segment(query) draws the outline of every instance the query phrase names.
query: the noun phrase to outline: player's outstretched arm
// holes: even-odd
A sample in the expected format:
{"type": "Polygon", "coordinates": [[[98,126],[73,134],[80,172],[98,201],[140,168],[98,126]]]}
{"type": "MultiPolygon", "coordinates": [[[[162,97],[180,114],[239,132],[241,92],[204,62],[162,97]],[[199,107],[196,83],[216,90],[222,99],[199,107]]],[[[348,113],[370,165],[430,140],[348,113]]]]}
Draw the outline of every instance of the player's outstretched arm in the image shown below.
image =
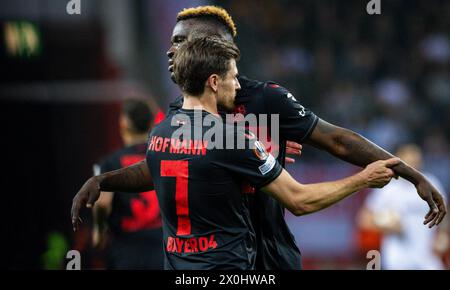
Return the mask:
{"type": "Polygon", "coordinates": [[[355,192],[365,188],[372,187],[380,188],[387,184],[395,174],[390,168],[398,164],[401,160],[397,158],[393,158],[386,160],[380,160],[368,165],[364,170],[352,176],[332,182],[328,182],[313,184],[300,184],[285,170],[273,181],[261,189],[271,195],[281,203],[296,216],[312,213],[330,206],[336,203],[355,192]]]}
{"type": "Polygon", "coordinates": [[[72,202],[71,215],[73,227],[76,230],[80,221],[79,212],[81,208],[85,206],[91,208],[99,197],[101,191],[114,192],[144,192],[153,189],[153,182],[145,159],[143,161],[121,169],[104,173],[100,175],[89,178],[74,197],[72,202]]]}
{"type": "MultiPolygon", "coordinates": [[[[394,157],[393,155],[353,131],[333,125],[322,120],[319,120],[308,140],[307,143],[317,148],[325,150],[339,158],[355,165],[363,167],[372,162],[394,157]]],[[[414,184],[420,197],[427,202],[430,210],[425,217],[424,224],[428,224],[430,228],[440,223],[443,219],[446,213],[446,208],[444,200],[441,193],[432,185],[424,175],[404,162],[401,162],[392,168],[395,174],[404,178],[414,184]]]]}

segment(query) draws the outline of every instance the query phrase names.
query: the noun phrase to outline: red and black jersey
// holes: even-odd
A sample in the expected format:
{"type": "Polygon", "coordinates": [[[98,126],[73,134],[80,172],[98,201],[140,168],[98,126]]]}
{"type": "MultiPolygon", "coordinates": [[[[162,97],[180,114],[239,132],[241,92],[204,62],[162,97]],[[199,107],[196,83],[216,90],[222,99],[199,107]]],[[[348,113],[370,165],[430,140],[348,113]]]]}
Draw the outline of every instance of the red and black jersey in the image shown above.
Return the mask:
{"type": "MultiPolygon", "coordinates": [[[[110,230],[114,236],[135,236],[138,238],[148,236],[156,238],[156,235],[161,241],[161,220],[158,202],[155,191],[153,190],[148,192],[138,193],[124,193],[118,192],[114,193],[113,197],[111,214],[108,218],[108,224],[110,230]]],[[[146,149],[146,144],[139,144],[126,147],[114,153],[106,158],[98,164],[94,165],[94,170],[96,175],[106,172],[115,170],[135,164],[145,159],[146,149]]]]}
{"type": "Polygon", "coordinates": [[[236,129],[232,126],[223,124],[223,140],[234,140],[235,144],[241,139],[247,144],[246,149],[218,149],[216,145],[220,142],[217,136],[208,141],[207,135],[216,122],[222,123],[221,118],[204,111],[177,109],[150,132],[147,154],[147,161],[155,186],[162,215],[165,256],[165,269],[255,269],[256,246],[255,235],[250,221],[247,196],[242,194],[242,183],[245,179],[254,187],[259,188],[269,183],[279,176],[282,170],[281,166],[272,155],[266,152],[254,135],[236,129]],[[182,126],[188,126],[191,133],[179,136],[175,133],[182,126]],[[194,120],[194,114],[201,118],[200,123],[194,120]],[[202,122],[207,118],[212,122],[202,122]]]}
{"type": "MultiPolygon", "coordinates": [[[[268,150],[277,156],[278,162],[284,166],[286,151],[286,140],[302,143],[310,136],[318,121],[318,117],[298,101],[295,96],[286,89],[273,82],[261,82],[243,77],[239,77],[241,89],[237,94],[235,102],[236,106],[234,113],[239,113],[244,115],[253,114],[257,115],[264,114],[279,114],[279,144],[274,144],[268,135],[268,141],[265,145],[268,150]]],[[[287,225],[284,218],[285,209],[279,202],[264,193],[256,191],[249,206],[252,217],[252,223],[255,229],[258,244],[256,268],[261,270],[266,269],[301,269],[301,255],[294,238],[287,225]]],[[[182,103],[182,98],[178,98],[170,107],[168,114],[180,107],[182,103]]],[[[257,134],[259,130],[265,130],[259,123],[258,128],[247,128],[257,134]]],[[[267,127],[271,125],[269,116],[267,127]]],[[[251,188],[247,187],[246,191],[251,192],[251,188]]]]}
{"type": "MultiPolygon", "coordinates": [[[[106,265],[108,269],[117,270],[159,270],[163,269],[163,263],[164,259],[163,255],[161,217],[155,190],[141,193],[129,193],[115,192],[113,196],[111,212],[108,218],[108,226],[111,234],[111,238],[106,250],[106,265]]],[[[146,148],[146,144],[139,144],[126,147],[110,155],[94,167],[95,174],[98,174],[118,169],[132,165],[145,159],[146,148]]]]}

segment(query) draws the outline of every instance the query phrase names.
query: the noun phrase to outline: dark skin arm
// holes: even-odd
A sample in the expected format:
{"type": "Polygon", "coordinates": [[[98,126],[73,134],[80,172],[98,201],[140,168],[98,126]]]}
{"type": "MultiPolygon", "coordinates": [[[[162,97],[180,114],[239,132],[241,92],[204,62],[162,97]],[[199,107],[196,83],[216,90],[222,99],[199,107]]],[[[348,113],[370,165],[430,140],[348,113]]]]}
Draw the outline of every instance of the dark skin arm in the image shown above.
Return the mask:
{"type": "Polygon", "coordinates": [[[73,199],[71,213],[72,222],[74,230],[76,230],[81,219],[79,215],[80,209],[85,206],[91,208],[98,199],[101,191],[112,192],[145,192],[153,189],[153,182],[145,159],[143,161],[128,167],[113,171],[89,178],[81,188],[73,199]]]}
{"type": "MultiPolygon", "coordinates": [[[[98,199],[101,191],[108,192],[126,192],[135,193],[148,191],[153,189],[153,182],[145,159],[137,164],[89,178],[78,192],[73,199],[71,213],[71,217],[74,231],[78,228],[78,224],[82,221],[79,214],[81,208],[85,206],[91,208],[98,199]]],[[[287,141],[287,154],[301,155],[301,145],[295,142],[287,141]]],[[[295,163],[294,159],[286,157],[286,163],[295,163]]]]}
{"type": "MultiPolygon", "coordinates": [[[[307,143],[319,149],[324,150],[337,157],[343,160],[358,166],[363,167],[377,160],[384,160],[394,157],[393,155],[353,131],[330,124],[323,120],[319,120],[311,135],[307,141],[307,143]]],[[[407,164],[403,161],[391,168],[395,174],[404,178],[414,184],[420,197],[428,204],[430,209],[425,217],[424,224],[428,224],[430,228],[440,223],[443,219],[446,213],[446,207],[442,195],[427,179],[424,175],[407,164]]]]}

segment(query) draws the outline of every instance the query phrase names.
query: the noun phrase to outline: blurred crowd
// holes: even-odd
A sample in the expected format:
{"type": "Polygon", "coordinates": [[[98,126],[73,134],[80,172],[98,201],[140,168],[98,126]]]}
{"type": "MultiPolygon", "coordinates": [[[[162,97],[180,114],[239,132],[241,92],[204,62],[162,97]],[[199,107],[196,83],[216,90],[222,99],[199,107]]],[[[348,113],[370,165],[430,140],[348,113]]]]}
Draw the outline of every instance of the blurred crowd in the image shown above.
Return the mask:
{"type": "Polygon", "coordinates": [[[237,41],[243,56],[240,62],[240,73],[253,78],[264,80],[271,79],[290,89],[296,98],[325,120],[354,130],[392,152],[401,144],[412,141],[424,149],[424,168],[443,181],[446,189],[450,190],[450,79],[449,70],[450,49],[448,15],[450,3],[445,1],[382,1],[381,15],[368,15],[366,11],[366,1],[350,1],[343,3],[336,1],[251,1],[232,1],[223,4],[231,13],[238,26],[237,41]]]}

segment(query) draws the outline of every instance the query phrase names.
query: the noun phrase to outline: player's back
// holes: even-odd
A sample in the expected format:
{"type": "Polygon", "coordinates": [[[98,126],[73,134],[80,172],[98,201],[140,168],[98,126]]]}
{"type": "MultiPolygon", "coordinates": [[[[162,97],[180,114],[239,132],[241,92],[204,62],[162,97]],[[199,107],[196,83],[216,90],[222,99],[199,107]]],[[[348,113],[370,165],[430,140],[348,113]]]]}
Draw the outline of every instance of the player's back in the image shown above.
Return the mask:
{"type": "MultiPolygon", "coordinates": [[[[146,192],[136,193],[114,192],[111,203],[111,210],[107,220],[109,231],[111,235],[111,239],[107,249],[107,265],[108,269],[132,269],[155,270],[163,269],[163,256],[161,253],[162,247],[161,238],[162,234],[160,213],[155,190],[146,192]]],[[[102,173],[115,170],[132,165],[144,159],[146,151],[146,143],[138,143],[138,144],[127,146],[113,153],[94,166],[95,175],[102,173]]]]}
{"type": "MultiPolygon", "coordinates": [[[[116,192],[113,197],[111,213],[108,218],[109,228],[112,233],[116,236],[122,236],[131,235],[138,232],[141,234],[147,234],[147,232],[161,227],[161,223],[156,196],[154,191],[139,193],[130,193],[116,192]]],[[[115,152],[104,159],[98,164],[94,164],[94,171],[95,175],[106,172],[111,171],[130,166],[145,159],[146,147],[146,143],[127,146],[115,152]]]]}
{"type": "MultiPolygon", "coordinates": [[[[147,156],[147,160],[154,183],[160,205],[163,224],[164,247],[166,259],[165,264],[165,269],[253,269],[255,261],[255,245],[254,234],[250,224],[248,210],[245,205],[246,197],[241,194],[241,185],[242,179],[233,168],[235,162],[232,150],[218,149],[207,149],[210,145],[204,136],[212,126],[201,126],[205,118],[214,119],[221,122],[219,118],[204,111],[185,110],[181,109],[177,113],[173,114],[156,127],[150,135],[147,156]],[[192,138],[174,137],[174,132],[188,122],[192,122],[189,128],[192,138]],[[200,124],[194,124],[194,114],[199,114],[200,124]],[[199,130],[196,137],[194,130],[199,130]]],[[[227,131],[224,124],[223,132],[227,131]]]]}

